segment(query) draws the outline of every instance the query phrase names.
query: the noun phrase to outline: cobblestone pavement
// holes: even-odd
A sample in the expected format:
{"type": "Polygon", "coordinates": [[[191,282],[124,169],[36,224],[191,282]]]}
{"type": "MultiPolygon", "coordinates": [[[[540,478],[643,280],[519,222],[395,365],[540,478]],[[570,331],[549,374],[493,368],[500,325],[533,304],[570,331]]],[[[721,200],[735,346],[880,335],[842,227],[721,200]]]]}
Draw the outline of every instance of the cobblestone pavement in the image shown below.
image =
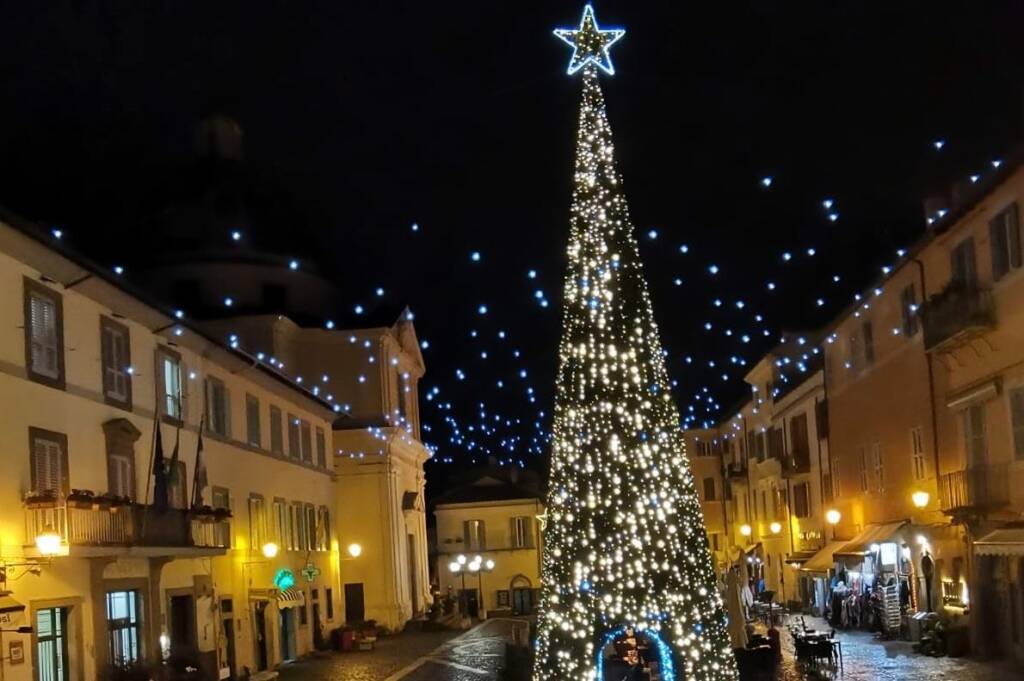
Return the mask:
{"type": "Polygon", "coordinates": [[[504,643],[511,638],[514,627],[524,625],[514,620],[498,619],[488,621],[465,633],[456,631],[405,633],[380,639],[375,651],[322,654],[282,666],[279,670],[282,681],[494,681],[504,661],[504,643]]]}
{"type": "MultiPolygon", "coordinates": [[[[793,643],[788,631],[783,627],[782,634],[783,661],[777,678],[781,681],[829,680],[842,681],[1005,681],[1024,678],[1024,671],[962,658],[935,658],[916,654],[910,642],[876,640],[873,634],[859,631],[837,631],[836,638],[841,641],[843,656],[843,668],[834,672],[827,670],[817,672],[803,669],[795,661],[793,643]]],[[[807,617],[807,626],[818,629],[829,629],[824,620],[807,617]]]]}

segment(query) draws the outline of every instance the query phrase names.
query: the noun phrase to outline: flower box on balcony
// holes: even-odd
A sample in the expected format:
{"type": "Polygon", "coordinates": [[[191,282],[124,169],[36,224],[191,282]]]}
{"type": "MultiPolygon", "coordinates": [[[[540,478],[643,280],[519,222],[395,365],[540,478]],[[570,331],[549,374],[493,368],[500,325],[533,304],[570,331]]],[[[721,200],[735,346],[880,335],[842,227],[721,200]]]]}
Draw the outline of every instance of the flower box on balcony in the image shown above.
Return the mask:
{"type": "Polygon", "coordinates": [[[132,502],[129,498],[108,493],[106,493],[97,497],[96,496],[94,508],[102,510],[107,510],[112,513],[116,513],[131,506],[132,502]]]}
{"type": "Polygon", "coordinates": [[[95,496],[93,492],[89,490],[84,490],[72,489],[71,493],[67,498],[67,506],[70,508],[86,510],[91,510],[97,505],[95,496]]]}
{"type": "Polygon", "coordinates": [[[46,491],[40,493],[34,492],[30,493],[25,497],[24,502],[25,508],[30,510],[56,508],[58,501],[56,493],[51,491],[46,491]]]}
{"type": "Polygon", "coordinates": [[[226,508],[215,508],[213,511],[217,522],[222,522],[232,518],[232,513],[230,509],[226,508]]]}
{"type": "Polygon", "coordinates": [[[190,513],[193,520],[204,523],[214,523],[219,522],[225,518],[220,513],[225,509],[215,509],[205,504],[204,506],[193,508],[190,513]]]}

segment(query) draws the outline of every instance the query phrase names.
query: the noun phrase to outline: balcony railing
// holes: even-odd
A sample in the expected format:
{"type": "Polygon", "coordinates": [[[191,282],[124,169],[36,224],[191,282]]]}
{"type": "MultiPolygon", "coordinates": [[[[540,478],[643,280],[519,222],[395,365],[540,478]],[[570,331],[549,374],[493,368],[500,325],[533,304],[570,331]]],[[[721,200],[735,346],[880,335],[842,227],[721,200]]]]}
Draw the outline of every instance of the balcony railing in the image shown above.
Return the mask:
{"type": "Polygon", "coordinates": [[[808,473],[810,470],[810,461],[809,457],[806,453],[787,457],[782,460],[782,475],[787,478],[808,473]]]}
{"type": "Polygon", "coordinates": [[[924,346],[927,351],[941,351],[954,349],[963,345],[971,339],[995,327],[996,323],[995,309],[991,293],[972,286],[949,285],[944,291],[931,297],[923,307],[922,314],[924,346]]]}
{"type": "Polygon", "coordinates": [[[726,476],[729,480],[736,481],[745,481],[747,478],[747,468],[745,464],[741,462],[732,462],[727,465],[725,470],[726,476]]]}
{"type": "Polygon", "coordinates": [[[985,464],[946,474],[940,476],[938,482],[941,509],[947,513],[953,513],[996,508],[1009,503],[1009,477],[1008,464],[985,464]]]}
{"type": "Polygon", "coordinates": [[[98,505],[77,504],[63,498],[49,503],[26,503],[26,536],[29,543],[45,531],[53,531],[60,535],[64,546],[125,547],[133,546],[183,548],[228,548],[230,544],[228,520],[195,516],[191,510],[171,508],[160,514],[150,506],[134,504],[106,507],[98,505]]]}

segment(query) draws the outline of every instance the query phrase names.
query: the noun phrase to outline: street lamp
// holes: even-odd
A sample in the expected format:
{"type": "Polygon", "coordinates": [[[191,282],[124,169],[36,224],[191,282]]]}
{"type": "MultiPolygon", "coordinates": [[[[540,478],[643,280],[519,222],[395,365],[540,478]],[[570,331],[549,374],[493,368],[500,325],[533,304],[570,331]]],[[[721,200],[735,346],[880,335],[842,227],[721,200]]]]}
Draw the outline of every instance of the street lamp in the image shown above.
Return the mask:
{"type": "Polygon", "coordinates": [[[745,537],[750,537],[752,533],[752,527],[748,524],[742,524],[739,529],[741,535],[745,537]]]}
{"type": "Polygon", "coordinates": [[[362,546],[357,543],[351,543],[347,548],[348,554],[353,558],[357,558],[361,555],[362,551],[362,546]]]}
{"type": "Polygon", "coordinates": [[[835,509],[831,509],[826,512],[825,516],[826,522],[832,526],[832,539],[835,540],[836,534],[835,526],[841,521],[841,515],[839,511],[835,509]]]}
{"type": "Polygon", "coordinates": [[[478,610],[478,615],[481,620],[486,619],[486,606],[484,598],[484,591],[482,587],[482,575],[486,572],[492,572],[495,566],[495,562],[490,559],[484,561],[481,556],[477,555],[473,559],[468,565],[468,568],[471,573],[476,573],[478,577],[478,589],[479,593],[478,610]]]}
{"type": "Polygon", "coordinates": [[[774,534],[778,534],[781,532],[782,526],[778,521],[771,523],[769,527],[770,531],[774,534]]]}
{"type": "Polygon", "coordinates": [[[458,574],[461,578],[461,587],[458,600],[460,617],[465,615],[464,598],[465,600],[465,572],[464,567],[466,564],[466,556],[459,554],[454,561],[449,563],[449,571],[454,575],[458,574]]]}
{"type": "Polygon", "coordinates": [[[923,509],[929,504],[930,496],[928,492],[919,490],[914,492],[912,495],[912,501],[915,507],[919,509],[923,509]]]}
{"type": "Polygon", "coordinates": [[[36,546],[42,556],[47,557],[51,557],[56,555],[60,552],[62,544],[62,537],[52,527],[48,524],[36,538],[36,546]]]}

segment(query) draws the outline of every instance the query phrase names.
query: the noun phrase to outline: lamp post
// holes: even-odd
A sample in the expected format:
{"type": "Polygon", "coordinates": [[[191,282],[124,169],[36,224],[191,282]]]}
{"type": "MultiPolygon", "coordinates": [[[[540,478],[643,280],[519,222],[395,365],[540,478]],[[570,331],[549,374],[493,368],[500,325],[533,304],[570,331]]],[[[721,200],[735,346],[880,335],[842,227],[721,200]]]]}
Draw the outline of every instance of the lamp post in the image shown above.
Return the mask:
{"type": "Polygon", "coordinates": [[[461,617],[465,617],[465,609],[464,605],[465,593],[465,568],[467,561],[465,555],[459,554],[455,560],[449,563],[449,569],[452,574],[458,574],[461,578],[461,588],[459,594],[458,603],[459,613],[461,617]]]}
{"type": "Polygon", "coordinates": [[[827,523],[832,526],[832,540],[834,541],[836,537],[836,525],[841,521],[841,515],[839,511],[835,509],[831,509],[826,512],[825,517],[827,523]]]}
{"type": "Polygon", "coordinates": [[[486,607],[482,585],[482,576],[484,572],[492,572],[495,566],[495,562],[490,559],[484,561],[481,556],[477,555],[468,565],[469,571],[478,575],[478,590],[479,594],[478,609],[478,615],[481,620],[486,619],[486,607]]]}

